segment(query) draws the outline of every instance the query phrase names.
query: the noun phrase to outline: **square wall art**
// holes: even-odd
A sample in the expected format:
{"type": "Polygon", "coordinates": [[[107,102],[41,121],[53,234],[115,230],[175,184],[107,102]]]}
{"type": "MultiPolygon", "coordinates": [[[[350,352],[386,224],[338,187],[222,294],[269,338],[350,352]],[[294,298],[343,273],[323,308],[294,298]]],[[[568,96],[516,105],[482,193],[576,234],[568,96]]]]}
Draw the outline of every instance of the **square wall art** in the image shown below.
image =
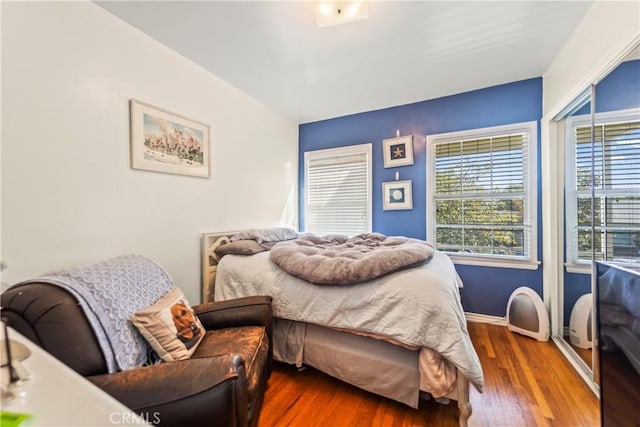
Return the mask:
{"type": "Polygon", "coordinates": [[[405,136],[388,139],[383,140],[384,160],[384,167],[387,168],[400,166],[411,165],[414,163],[413,152],[412,135],[405,136]]]}
{"type": "Polygon", "coordinates": [[[409,210],[413,208],[412,203],[412,180],[406,180],[402,181],[382,182],[383,194],[383,210],[409,210]]]}

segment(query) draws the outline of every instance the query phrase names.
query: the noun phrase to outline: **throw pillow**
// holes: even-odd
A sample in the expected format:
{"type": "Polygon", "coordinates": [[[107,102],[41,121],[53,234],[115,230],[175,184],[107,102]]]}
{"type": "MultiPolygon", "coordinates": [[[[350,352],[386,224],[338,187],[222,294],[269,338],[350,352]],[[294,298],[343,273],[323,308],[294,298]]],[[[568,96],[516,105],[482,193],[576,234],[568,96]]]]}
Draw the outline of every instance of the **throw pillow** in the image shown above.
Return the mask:
{"type": "Polygon", "coordinates": [[[269,250],[276,242],[259,243],[254,240],[238,240],[217,246],[214,252],[219,259],[228,254],[239,255],[252,255],[269,250]]]}
{"type": "Polygon", "coordinates": [[[172,361],[190,358],[205,335],[205,331],[197,316],[192,310],[180,289],[174,287],[172,290],[151,306],[133,314],[132,322],[151,346],[164,361],[172,361]]]}
{"type": "Polygon", "coordinates": [[[274,242],[294,239],[298,237],[298,233],[293,229],[285,227],[272,227],[274,228],[253,229],[241,232],[231,237],[231,241],[244,240],[254,240],[259,243],[270,242],[274,242]]]}

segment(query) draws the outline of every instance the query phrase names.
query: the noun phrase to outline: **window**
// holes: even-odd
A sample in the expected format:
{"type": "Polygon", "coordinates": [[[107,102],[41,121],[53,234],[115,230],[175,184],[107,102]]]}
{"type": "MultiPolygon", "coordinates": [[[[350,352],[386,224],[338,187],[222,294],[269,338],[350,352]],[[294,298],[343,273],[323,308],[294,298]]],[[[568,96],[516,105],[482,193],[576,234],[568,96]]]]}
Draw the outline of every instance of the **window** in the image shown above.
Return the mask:
{"type": "Polygon", "coordinates": [[[353,235],[371,231],[371,144],[363,144],[348,147],[305,152],[305,231],[321,235],[335,233],[353,235]]]}
{"type": "Polygon", "coordinates": [[[592,240],[595,245],[595,259],[640,266],[640,109],[617,112],[596,114],[595,119],[593,155],[593,182],[591,177],[592,165],[591,130],[590,116],[571,117],[567,121],[567,154],[566,201],[567,263],[570,271],[581,271],[580,266],[589,267],[591,259],[592,240]],[[592,181],[593,185],[593,218],[595,232],[592,238],[592,181]]]}
{"type": "Polygon", "coordinates": [[[534,269],[538,268],[537,257],[537,219],[536,158],[537,122],[519,124],[429,136],[426,141],[429,148],[427,161],[428,179],[428,219],[429,240],[435,243],[437,248],[448,253],[457,263],[534,269]]]}

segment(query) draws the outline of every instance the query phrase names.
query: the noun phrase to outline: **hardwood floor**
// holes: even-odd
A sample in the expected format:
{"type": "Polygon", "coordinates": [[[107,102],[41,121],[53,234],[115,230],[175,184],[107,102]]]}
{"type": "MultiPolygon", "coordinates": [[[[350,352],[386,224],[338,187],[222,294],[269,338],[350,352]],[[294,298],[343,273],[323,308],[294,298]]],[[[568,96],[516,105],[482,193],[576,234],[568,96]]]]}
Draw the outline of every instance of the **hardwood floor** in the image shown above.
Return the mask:
{"type": "Polygon", "coordinates": [[[592,349],[584,349],[571,344],[569,335],[564,337],[566,341],[578,355],[588,366],[592,366],[593,363],[592,358],[592,349]]]}
{"type": "MultiPolygon", "coordinates": [[[[485,387],[482,395],[472,388],[470,395],[473,411],[468,425],[504,427],[557,426],[566,427],[599,426],[599,401],[573,370],[551,341],[544,343],[509,332],[505,327],[478,323],[469,323],[469,332],[482,364],[485,377],[485,387]]],[[[454,427],[458,425],[458,409],[454,401],[446,406],[432,401],[421,401],[418,410],[364,391],[310,368],[300,373],[292,366],[277,363],[270,380],[259,422],[259,427],[284,426],[412,426],[454,427]]]]}

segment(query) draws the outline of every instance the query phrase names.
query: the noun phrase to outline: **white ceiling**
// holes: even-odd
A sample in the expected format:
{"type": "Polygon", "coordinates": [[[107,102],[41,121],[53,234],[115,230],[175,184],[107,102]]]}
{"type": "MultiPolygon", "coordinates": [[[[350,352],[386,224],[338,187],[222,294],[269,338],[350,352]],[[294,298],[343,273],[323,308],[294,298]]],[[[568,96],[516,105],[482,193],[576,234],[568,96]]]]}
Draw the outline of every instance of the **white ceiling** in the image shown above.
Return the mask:
{"type": "Polygon", "coordinates": [[[369,19],[340,26],[318,28],[315,23],[311,1],[250,2],[246,1],[112,1],[98,4],[209,71],[278,111],[295,123],[303,123],[429,99],[542,75],[591,4],[586,1],[469,1],[375,1],[369,2],[369,19]]]}

